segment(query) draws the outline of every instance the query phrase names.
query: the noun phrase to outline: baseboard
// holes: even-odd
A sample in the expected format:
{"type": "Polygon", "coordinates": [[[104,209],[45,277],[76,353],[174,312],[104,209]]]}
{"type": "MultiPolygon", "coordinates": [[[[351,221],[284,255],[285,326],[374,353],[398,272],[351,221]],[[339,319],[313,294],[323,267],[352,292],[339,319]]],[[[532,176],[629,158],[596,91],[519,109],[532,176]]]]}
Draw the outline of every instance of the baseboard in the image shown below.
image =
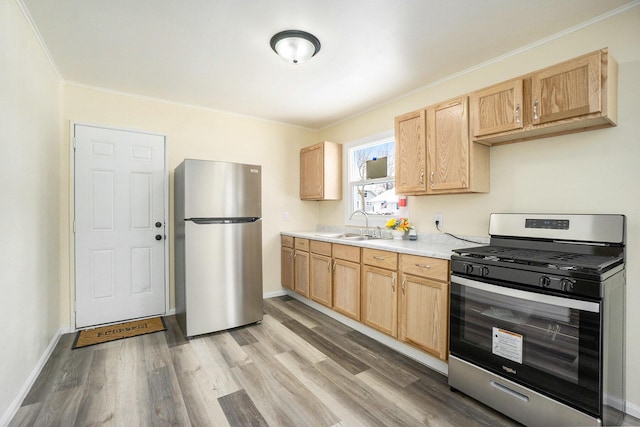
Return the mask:
{"type": "Polygon", "coordinates": [[[73,328],[61,328],[56,333],[45,350],[13,401],[6,410],[0,419],[0,426],[8,426],[11,421],[15,416],[24,400],[34,384],[40,373],[46,364],[50,357],[61,336],[66,333],[73,332],[73,328]]]}
{"type": "Polygon", "coordinates": [[[283,296],[287,295],[287,292],[284,290],[279,290],[281,291],[277,291],[266,293],[263,294],[263,299],[273,298],[276,297],[283,296]]]}
{"type": "Polygon", "coordinates": [[[640,405],[637,404],[632,402],[626,401],[625,408],[626,415],[627,414],[637,418],[640,418],[640,405]]]}

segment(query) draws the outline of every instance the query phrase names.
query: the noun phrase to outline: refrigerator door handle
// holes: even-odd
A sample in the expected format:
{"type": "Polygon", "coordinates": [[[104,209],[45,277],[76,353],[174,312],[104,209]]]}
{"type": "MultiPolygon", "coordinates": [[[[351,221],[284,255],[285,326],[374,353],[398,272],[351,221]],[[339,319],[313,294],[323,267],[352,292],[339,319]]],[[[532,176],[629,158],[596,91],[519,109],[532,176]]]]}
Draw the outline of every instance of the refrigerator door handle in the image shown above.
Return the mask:
{"type": "Polygon", "coordinates": [[[209,224],[222,224],[245,223],[250,223],[258,221],[261,218],[255,217],[249,217],[245,218],[193,218],[185,219],[185,221],[190,221],[196,224],[204,225],[209,224]]]}

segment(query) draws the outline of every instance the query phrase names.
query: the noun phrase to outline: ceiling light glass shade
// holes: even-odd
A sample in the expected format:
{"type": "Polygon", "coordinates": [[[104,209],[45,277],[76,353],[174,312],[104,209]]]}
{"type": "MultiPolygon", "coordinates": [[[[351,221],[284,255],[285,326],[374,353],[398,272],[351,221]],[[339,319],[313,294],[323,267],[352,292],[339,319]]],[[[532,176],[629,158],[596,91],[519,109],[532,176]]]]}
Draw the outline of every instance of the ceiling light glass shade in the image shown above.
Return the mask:
{"type": "Polygon", "coordinates": [[[273,36],[270,43],[273,50],[282,58],[286,61],[293,64],[302,64],[319,52],[321,46],[319,40],[314,36],[306,32],[295,30],[288,30],[279,33],[273,36]]]}

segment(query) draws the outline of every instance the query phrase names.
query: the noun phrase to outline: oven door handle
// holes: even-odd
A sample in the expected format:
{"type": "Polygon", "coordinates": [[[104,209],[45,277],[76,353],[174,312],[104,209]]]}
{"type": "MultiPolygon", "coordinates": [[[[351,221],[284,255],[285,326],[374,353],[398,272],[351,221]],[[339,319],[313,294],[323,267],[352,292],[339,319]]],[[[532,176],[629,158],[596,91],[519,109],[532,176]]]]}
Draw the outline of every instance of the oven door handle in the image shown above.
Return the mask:
{"type": "Polygon", "coordinates": [[[575,309],[595,313],[600,313],[600,305],[599,303],[580,300],[555,296],[541,293],[525,291],[502,286],[493,285],[488,283],[471,280],[459,276],[451,275],[451,282],[464,286],[500,295],[517,298],[524,300],[533,301],[550,305],[575,309]]]}

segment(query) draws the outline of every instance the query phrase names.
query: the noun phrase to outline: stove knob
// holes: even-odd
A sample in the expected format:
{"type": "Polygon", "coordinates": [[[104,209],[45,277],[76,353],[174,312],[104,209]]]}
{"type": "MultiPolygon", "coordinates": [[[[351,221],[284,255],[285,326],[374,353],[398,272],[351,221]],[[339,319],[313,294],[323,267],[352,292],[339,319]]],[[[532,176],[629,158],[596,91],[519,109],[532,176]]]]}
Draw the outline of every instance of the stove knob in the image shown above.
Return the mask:
{"type": "Polygon", "coordinates": [[[485,266],[484,265],[481,269],[481,276],[484,277],[488,276],[489,274],[489,268],[485,266]]]}
{"type": "Polygon", "coordinates": [[[561,290],[567,292],[572,292],[574,287],[575,282],[571,279],[565,278],[561,280],[561,290]]]}
{"type": "Polygon", "coordinates": [[[465,264],[464,266],[466,275],[467,274],[471,274],[474,270],[474,268],[473,264],[465,264]]]}
{"type": "Polygon", "coordinates": [[[545,287],[545,288],[550,286],[551,281],[549,277],[547,276],[541,276],[539,280],[539,282],[540,286],[545,287]]]}

